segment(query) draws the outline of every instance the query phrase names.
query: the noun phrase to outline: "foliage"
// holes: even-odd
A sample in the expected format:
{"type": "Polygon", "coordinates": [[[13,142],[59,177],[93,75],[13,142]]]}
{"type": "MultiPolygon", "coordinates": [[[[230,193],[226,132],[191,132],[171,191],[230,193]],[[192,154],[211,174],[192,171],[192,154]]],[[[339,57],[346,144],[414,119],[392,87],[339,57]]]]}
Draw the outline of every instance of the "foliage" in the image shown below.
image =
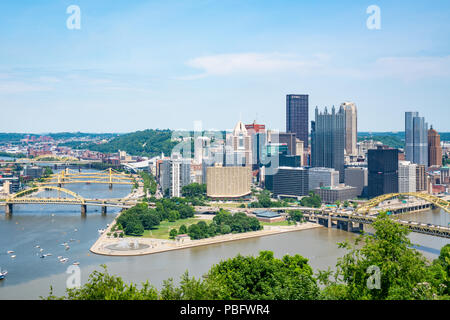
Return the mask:
{"type": "Polygon", "coordinates": [[[170,239],[174,239],[177,235],[178,234],[176,229],[171,229],[170,233],[169,234],[170,239]]]}
{"type": "Polygon", "coordinates": [[[274,258],[273,253],[269,251],[262,251],[256,258],[251,256],[246,257],[239,255],[234,258],[226,260],[212,267],[206,278],[206,285],[209,298],[225,300],[232,299],[259,300],[309,300],[318,298],[319,294],[319,289],[312,275],[312,269],[308,264],[308,260],[299,255],[292,256],[286,255],[281,259],[274,258]]]}
{"type": "Polygon", "coordinates": [[[121,229],[122,227],[126,235],[142,235],[144,232],[144,230],[149,230],[155,227],[160,224],[160,217],[156,210],[148,208],[147,204],[143,203],[140,203],[122,213],[117,219],[117,223],[121,229]]]}
{"type": "Polygon", "coordinates": [[[304,219],[303,213],[299,210],[291,210],[293,211],[289,211],[289,214],[287,220],[289,221],[302,222],[304,219]]]}
{"type": "Polygon", "coordinates": [[[321,207],[321,200],[320,196],[315,193],[311,191],[309,194],[309,196],[303,197],[300,202],[300,205],[304,207],[308,207],[319,208],[321,207]]]}
{"type": "Polygon", "coordinates": [[[154,300],[158,298],[158,293],[156,289],[147,282],[143,283],[141,289],[138,289],[135,284],[125,284],[121,278],[119,277],[109,275],[107,271],[106,265],[102,265],[104,272],[100,272],[96,270],[89,276],[89,281],[83,286],[79,288],[66,289],[67,297],[61,297],[59,298],[53,295],[51,290],[48,300],[66,299],[69,300],[154,300]]]}
{"type": "Polygon", "coordinates": [[[157,184],[155,179],[152,174],[151,174],[147,172],[143,171],[139,173],[140,177],[143,179],[144,189],[144,194],[147,194],[147,190],[149,191],[151,195],[154,195],[156,192],[157,188],[157,184]]]}
{"type": "Polygon", "coordinates": [[[167,154],[171,154],[172,149],[179,143],[175,141],[171,141],[172,135],[172,130],[144,130],[118,136],[106,143],[98,144],[93,143],[86,146],[87,149],[104,153],[115,153],[119,150],[125,151],[129,154],[134,155],[154,157],[162,153],[167,154]]]}
{"type": "Polygon", "coordinates": [[[211,237],[221,234],[238,233],[261,230],[262,227],[257,219],[253,217],[249,217],[244,213],[239,213],[231,214],[225,210],[221,209],[218,214],[214,217],[212,222],[208,225],[203,221],[198,222],[200,223],[190,225],[186,232],[193,240],[211,237]]]}
{"type": "MultiPolygon", "coordinates": [[[[427,261],[419,252],[412,248],[412,244],[408,238],[409,231],[403,226],[390,219],[385,212],[381,212],[372,226],[375,230],[375,234],[358,238],[353,247],[348,243],[342,243],[339,247],[349,249],[348,253],[338,260],[337,269],[334,275],[335,281],[330,283],[323,292],[324,298],[353,300],[362,299],[376,300],[393,299],[415,299],[420,298],[414,293],[419,291],[423,283],[430,283],[432,279],[432,272],[427,261]],[[380,289],[370,289],[367,284],[371,275],[368,271],[373,266],[380,269],[380,289]],[[361,241],[365,242],[361,248],[357,246],[361,241]]],[[[432,296],[437,293],[436,288],[429,287],[432,296]]]]}

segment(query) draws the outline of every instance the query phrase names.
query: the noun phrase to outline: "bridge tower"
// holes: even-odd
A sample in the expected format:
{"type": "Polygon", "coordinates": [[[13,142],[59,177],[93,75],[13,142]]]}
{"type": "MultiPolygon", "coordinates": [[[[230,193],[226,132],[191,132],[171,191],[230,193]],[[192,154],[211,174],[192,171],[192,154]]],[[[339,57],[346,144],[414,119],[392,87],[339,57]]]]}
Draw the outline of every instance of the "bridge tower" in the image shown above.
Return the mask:
{"type": "Polygon", "coordinates": [[[112,170],[113,169],[109,168],[109,189],[112,189],[113,184],[112,183],[112,170]]]}

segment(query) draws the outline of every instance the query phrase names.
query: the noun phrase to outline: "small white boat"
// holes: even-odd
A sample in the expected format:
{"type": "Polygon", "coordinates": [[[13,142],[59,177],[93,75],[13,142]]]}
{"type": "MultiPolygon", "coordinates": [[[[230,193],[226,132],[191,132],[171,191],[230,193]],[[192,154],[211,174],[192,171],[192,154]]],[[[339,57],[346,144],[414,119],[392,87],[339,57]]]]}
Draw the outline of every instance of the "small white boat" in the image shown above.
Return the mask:
{"type": "Polygon", "coordinates": [[[77,262],[74,262],[73,265],[79,265],[81,263],[77,262]]]}
{"type": "Polygon", "coordinates": [[[35,248],[40,248],[40,246],[38,245],[36,245],[35,248]]]}
{"type": "Polygon", "coordinates": [[[74,228],[74,232],[77,232],[79,230],[75,229],[74,228]]]}
{"type": "Polygon", "coordinates": [[[65,250],[69,250],[70,248],[71,247],[67,246],[66,245],[65,250]]]}
{"type": "Polygon", "coordinates": [[[59,260],[61,263],[64,263],[68,261],[68,258],[63,258],[59,260]]]}
{"type": "Polygon", "coordinates": [[[58,256],[59,261],[61,258],[62,260],[62,256],[58,256]]]}
{"type": "Polygon", "coordinates": [[[105,232],[105,230],[104,229],[100,229],[97,231],[101,234],[105,232]]]}
{"type": "Polygon", "coordinates": [[[40,251],[41,252],[45,251],[41,248],[40,251]]]}
{"type": "Polygon", "coordinates": [[[11,255],[11,258],[16,258],[16,255],[11,255]]]}
{"type": "Polygon", "coordinates": [[[3,280],[8,273],[6,270],[1,272],[0,273],[0,280],[3,280]]]}
{"type": "Polygon", "coordinates": [[[11,250],[6,252],[9,254],[11,254],[15,252],[11,250]]]}
{"type": "Polygon", "coordinates": [[[48,254],[44,254],[45,257],[49,256],[53,256],[52,255],[51,253],[46,253],[48,254]]]}

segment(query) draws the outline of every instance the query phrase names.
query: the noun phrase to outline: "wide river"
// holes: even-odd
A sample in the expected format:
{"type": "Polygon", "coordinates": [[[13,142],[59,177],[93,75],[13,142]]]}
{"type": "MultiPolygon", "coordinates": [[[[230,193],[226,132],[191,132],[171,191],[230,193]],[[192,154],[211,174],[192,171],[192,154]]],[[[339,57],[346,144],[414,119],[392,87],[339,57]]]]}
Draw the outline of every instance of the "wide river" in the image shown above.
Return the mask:
{"type": "MultiPolygon", "coordinates": [[[[0,299],[37,299],[41,296],[47,296],[52,285],[54,294],[63,296],[69,276],[65,271],[77,260],[81,271],[81,282],[85,283],[93,270],[101,270],[100,264],[107,265],[109,273],[121,276],[127,282],[141,283],[147,280],[157,288],[161,287],[163,280],[170,278],[177,280],[187,269],[192,276],[199,277],[207,272],[212,265],[238,254],[247,255],[257,255],[260,250],[272,250],[277,258],[287,254],[299,254],[309,259],[309,263],[316,271],[334,267],[337,261],[345,252],[337,247],[336,243],[357,238],[356,234],[334,229],[321,228],[224,243],[135,257],[115,257],[101,256],[90,253],[89,249],[98,237],[98,229],[102,229],[113,220],[119,209],[108,208],[108,215],[102,217],[100,207],[88,207],[87,218],[81,218],[79,206],[35,205],[15,205],[12,218],[7,220],[2,212],[0,216],[0,266],[2,270],[9,270],[6,279],[0,281],[0,299]],[[44,258],[39,257],[40,248],[46,253],[53,254],[44,258]],[[58,256],[68,257],[68,262],[62,264],[58,260],[58,256]],[[13,250],[16,257],[12,259],[7,250],[13,250]],[[62,243],[68,242],[70,249],[66,250],[62,243]]],[[[111,191],[107,185],[67,185],[67,188],[87,198],[121,198],[130,192],[130,186],[115,185],[111,191]]],[[[418,245],[418,249],[429,259],[437,258],[441,247],[450,242],[450,240],[419,234],[410,234],[411,240],[418,245]]],[[[440,210],[408,214],[401,217],[405,219],[447,225],[450,221],[450,215],[440,210]]],[[[47,191],[45,195],[49,195],[52,191],[47,191]]]]}

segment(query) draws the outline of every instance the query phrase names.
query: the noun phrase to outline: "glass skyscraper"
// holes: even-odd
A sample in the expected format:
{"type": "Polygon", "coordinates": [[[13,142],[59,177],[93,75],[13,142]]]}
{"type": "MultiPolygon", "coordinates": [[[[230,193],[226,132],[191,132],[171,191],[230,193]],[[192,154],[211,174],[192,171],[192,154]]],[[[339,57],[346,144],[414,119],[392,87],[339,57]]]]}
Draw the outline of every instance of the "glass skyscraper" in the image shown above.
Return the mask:
{"type": "Polygon", "coordinates": [[[345,139],[345,112],[342,106],[340,107],[338,112],[336,112],[334,106],[329,114],[326,107],[324,113],[319,113],[318,109],[316,106],[315,115],[315,121],[312,121],[311,126],[311,167],[318,167],[333,168],[339,172],[339,179],[340,183],[344,183],[344,161],[345,139]]]}
{"type": "Polygon", "coordinates": [[[291,133],[295,133],[298,139],[304,142],[304,148],[306,149],[308,146],[308,135],[309,113],[309,101],[308,103],[309,95],[297,95],[291,94],[286,96],[286,132],[291,133]]]}
{"type": "Polygon", "coordinates": [[[419,117],[419,112],[405,112],[405,158],[406,160],[416,164],[428,165],[428,125],[425,121],[424,117],[419,117]]]}

